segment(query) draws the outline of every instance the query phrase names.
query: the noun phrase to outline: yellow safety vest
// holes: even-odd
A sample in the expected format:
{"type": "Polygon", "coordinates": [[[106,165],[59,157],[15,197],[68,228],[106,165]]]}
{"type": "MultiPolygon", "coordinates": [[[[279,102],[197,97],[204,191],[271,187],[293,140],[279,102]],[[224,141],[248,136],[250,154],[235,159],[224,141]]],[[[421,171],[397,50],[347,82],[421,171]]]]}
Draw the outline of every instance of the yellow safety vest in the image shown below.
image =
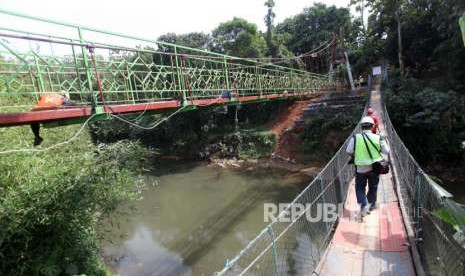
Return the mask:
{"type": "Polygon", "coordinates": [[[369,132],[364,132],[365,136],[366,144],[361,134],[357,134],[355,137],[355,149],[354,162],[356,166],[365,166],[370,165],[376,162],[382,161],[383,159],[380,152],[381,147],[380,140],[380,136],[376,134],[369,132]],[[368,152],[368,148],[371,154],[372,158],[368,152]]]}

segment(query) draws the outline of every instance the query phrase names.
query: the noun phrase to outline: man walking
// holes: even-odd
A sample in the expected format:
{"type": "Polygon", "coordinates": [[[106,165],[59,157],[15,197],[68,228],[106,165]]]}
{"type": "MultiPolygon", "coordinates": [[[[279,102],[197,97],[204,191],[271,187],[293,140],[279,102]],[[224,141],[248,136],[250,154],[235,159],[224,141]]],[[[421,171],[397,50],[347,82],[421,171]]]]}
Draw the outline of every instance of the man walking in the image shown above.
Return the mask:
{"type": "Polygon", "coordinates": [[[377,133],[379,129],[379,122],[380,120],[378,116],[372,108],[371,107],[367,109],[367,113],[369,117],[370,117],[374,120],[374,124],[371,129],[372,133],[377,134],[377,133]]]}
{"type": "Polygon", "coordinates": [[[377,195],[377,191],[379,180],[379,175],[373,172],[372,164],[383,160],[381,153],[385,154],[389,154],[389,148],[386,142],[382,140],[380,135],[372,133],[372,129],[375,123],[372,117],[368,116],[363,118],[361,122],[362,132],[355,135],[350,140],[347,147],[346,152],[354,157],[354,163],[356,167],[355,185],[357,201],[361,208],[361,216],[364,216],[376,208],[377,195]],[[368,192],[365,191],[368,182],[368,192]]]}

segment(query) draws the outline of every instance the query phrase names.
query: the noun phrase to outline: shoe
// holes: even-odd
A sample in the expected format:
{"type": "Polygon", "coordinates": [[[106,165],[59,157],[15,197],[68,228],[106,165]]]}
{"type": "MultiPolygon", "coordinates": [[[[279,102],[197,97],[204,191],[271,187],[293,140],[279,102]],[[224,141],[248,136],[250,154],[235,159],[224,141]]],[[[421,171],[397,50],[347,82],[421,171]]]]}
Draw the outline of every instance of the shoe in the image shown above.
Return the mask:
{"type": "Polygon", "coordinates": [[[366,215],[370,214],[370,210],[369,205],[364,205],[366,206],[361,207],[361,209],[360,213],[362,217],[366,216],[366,215]]]}
{"type": "Polygon", "coordinates": [[[373,211],[373,210],[377,209],[377,204],[375,203],[371,203],[369,209],[369,211],[373,211]]]}
{"type": "Polygon", "coordinates": [[[39,137],[35,137],[34,142],[34,144],[32,145],[36,146],[40,145],[42,143],[43,139],[43,137],[42,139],[39,135],[39,137]]]}

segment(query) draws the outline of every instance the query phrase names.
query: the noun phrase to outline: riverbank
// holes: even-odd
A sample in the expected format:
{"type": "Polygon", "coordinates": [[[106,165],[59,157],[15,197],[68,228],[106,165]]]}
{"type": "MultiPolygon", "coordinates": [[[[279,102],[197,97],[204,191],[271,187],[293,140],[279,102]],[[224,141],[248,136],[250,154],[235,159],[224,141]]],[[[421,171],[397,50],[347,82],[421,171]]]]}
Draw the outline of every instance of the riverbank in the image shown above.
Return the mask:
{"type": "Polygon", "coordinates": [[[424,169],[430,174],[434,176],[434,180],[450,193],[451,193],[456,201],[462,204],[465,204],[465,168],[461,166],[449,166],[447,167],[443,165],[430,165],[424,169]]]}
{"type": "Polygon", "coordinates": [[[319,162],[315,162],[307,164],[301,164],[296,162],[292,160],[288,160],[279,158],[263,157],[264,158],[252,159],[210,159],[208,166],[211,167],[223,168],[239,170],[246,171],[267,170],[271,169],[286,172],[294,178],[299,178],[310,181],[318,174],[324,164],[322,164],[319,162]]]}

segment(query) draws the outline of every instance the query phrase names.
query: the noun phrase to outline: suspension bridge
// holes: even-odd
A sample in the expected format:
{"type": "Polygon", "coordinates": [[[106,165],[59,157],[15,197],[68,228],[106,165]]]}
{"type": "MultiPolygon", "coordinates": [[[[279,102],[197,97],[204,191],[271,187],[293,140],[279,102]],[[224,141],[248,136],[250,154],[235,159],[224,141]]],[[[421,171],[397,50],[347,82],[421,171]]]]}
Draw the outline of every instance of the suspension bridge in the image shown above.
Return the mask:
{"type": "MultiPolygon", "coordinates": [[[[1,24],[0,32],[0,127],[6,127],[35,123],[74,123],[92,119],[105,119],[122,114],[137,114],[149,112],[185,111],[207,106],[240,104],[308,96],[342,89],[346,85],[331,75],[315,74],[262,61],[228,56],[197,49],[126,35],[0,10],[0,15],[59,29],[55,34],[26,31],[1,24]],[[74,105],[48,110],[31,110],[41,95],[67,92],[74,105]]],[[[382,117],[381,129],[390,145],[391,174],[382,177],[378,195],[380,206],[361,223],[352,219],[357,213],[353,186],[354,166],[348,164],[349,157],[345,152],[348,140],[314,179],[279,215],[277,220],[270,223],[236,255],[227,260],[223,269],[219,269],[218,275],[465,275],[465,214],[463,206],[455,202],[452,195],[443,189],[424,172],[406,148],[391,122],[378,87],[372,92],[368,102],[382,117]],[[314,213],[320,203],[342,204],[344,212],[334,221],[308,221],[305,212],[314,213]],[[281,220],[299,204],[307,207],[293,220],[281,220]]],[[[192,261],[198,257],[199,248],[186,248],[183,252],[192,261]]],[[[231,206],[236,212],[232,215],[238,217],[247,210],[231,206]]],[[[247,194],[245,200],[255,200],[259,194],[247,194]]],[[[226,211],[213,221],[219,221],[230,214],[226,211]]],[[[358,126],[353,133],[361,131],[358,126]]],[[[214,226],[210,231],[218,231],[214,226]]]]}
{"type": "MultiPolygon", "coordinates": [[[[453,196],[432,180],[421,168],[411,155],[394,129],[381,96],[378,85],[367,104],[376,109],[382,118],[381,128],[390,146],[391,173],[381,176],[378,192],[378,208],[366,217],[361,224],[358,218],[359,207],[355,199],[354,174],[354,166],[348,163],[349,157],[345,151],[349,138],[319,174],[314,179],[284,210],[237,254],[226,261],[225,266],[217,275],[400,275],[463,275],[465,271],[465,207],[453,201],[453,196]],[[343,204],[343,210],[336,221],[309,221],[307,215],[308,211],[314,217],[319,204],[343,204]],[[290,212],[298,210],[296,217],[290,218],[290,212]],[[305,206],[305,210],[301,210],[299,206],[305,206]]],[[[352,133],[360,132],[359,125],[352,133]]]]}
{"type": "MultiPolygon", "coordinates": [[[[81,122],[93,115],[93,120],[108,118],[112,115],[154,112],[163,112],[181,108],[185,111],[207,106],[231,105],[301,97],[342,89],[344,84],[330,75],[323,75],[286,67],[256,59],[239,58],[173,44],[76,25],[0,10],[1,18],[7,22],[17,20],[23,23],[54,30],[53,34],[27,31],[4,24],[0,28],[0,127],[39,123],[59,122],[64,123],[81,122]],[[39,102],[41,95],[66,93],[73,105],[45,110],[32,110],[35,103],[39,102]]],[[[313,51],[318,54],[334,45],[334,40],[317,48],[313,51]]]]}

